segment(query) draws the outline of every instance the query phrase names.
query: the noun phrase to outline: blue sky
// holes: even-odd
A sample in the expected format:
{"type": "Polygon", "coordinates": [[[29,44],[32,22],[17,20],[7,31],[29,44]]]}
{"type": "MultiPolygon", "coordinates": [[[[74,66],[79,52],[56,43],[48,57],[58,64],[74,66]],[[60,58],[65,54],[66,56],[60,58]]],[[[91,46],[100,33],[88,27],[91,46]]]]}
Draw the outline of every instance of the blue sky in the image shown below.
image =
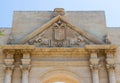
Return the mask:
{"type": "Polygon", "coordinates": [[[55,8],[63,8],[68,11],[68,10],[79,11],[96,11],[94,10],[98,11],[101,10],[105,11],[106,19],[107,26],[112,27],[120,27],[120,0],[0,0],[0,27],[11,27],[12,25],[13,10],[14,11],[38,11],[42,10],[47,11],[47,10],[51,11],[55,8]]]}

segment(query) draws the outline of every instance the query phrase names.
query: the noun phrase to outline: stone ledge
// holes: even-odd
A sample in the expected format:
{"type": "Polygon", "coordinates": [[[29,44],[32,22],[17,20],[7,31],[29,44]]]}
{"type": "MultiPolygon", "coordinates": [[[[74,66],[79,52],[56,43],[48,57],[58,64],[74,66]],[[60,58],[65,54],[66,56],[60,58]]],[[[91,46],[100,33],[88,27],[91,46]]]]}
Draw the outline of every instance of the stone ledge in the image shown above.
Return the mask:
{"type": "Polygon", "coordinates": [[[118,46],[114,45],[110,44],[112,45],[86,45],[85,48],[89,50],[96,50],[99,49],[97,50],[102,49],[110,50],[108,49],[113,50],[117,49],[118,46]]]}
{"type": "Polygon", "coordinates": [[[3,49],[35,49],[35,46],[33,45],[4,45],[0,47],[3,49]]]}

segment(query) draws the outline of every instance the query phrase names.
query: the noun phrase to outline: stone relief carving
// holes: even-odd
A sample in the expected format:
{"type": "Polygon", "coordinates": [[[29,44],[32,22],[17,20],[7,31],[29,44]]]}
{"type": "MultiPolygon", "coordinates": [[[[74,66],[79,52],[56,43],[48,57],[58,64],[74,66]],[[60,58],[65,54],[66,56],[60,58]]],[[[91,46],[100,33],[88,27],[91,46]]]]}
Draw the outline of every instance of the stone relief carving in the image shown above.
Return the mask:
{"type": "Polygon", "coordinates": [[[107,33],[104,37],[104,42],[107,44],[111,44],[110,37],[107,33]]]}
{"type": "Polygon", "coordinates": [[[67,26],[67,24],[60,20],[59,20],[56,22],[51,26],[47,29],[45,30],[41,33],[36,36],[28,41],[28,42],[25,43],[27,44],[34,45],[38,47],[69,47],[67,46],[72,47],[77,47],[75,46],[79,47],[84,46],[84,45],[92,43],[93,42],[91,42],[87,39],[75,31],[71,29],[71,28],[67,26]]]}
{"type": "Polygon", "coordinates": [[[74,45],[85,46],[83,45],[88,44],[90,43],[86,40],[80,35],[76,36],[76,38],[70,40],[70,45],[74,45]]]}
{"type": "Polygon", "coordinates": [[[61,15],[61,16],[65,15],[65,12],[63,8],[55,8],[54,11],[54,16],[56,16],[61,15]]]}
{"type": "Polygon", "coordinates": [[[11,33],[8,39],[7,43],[9,44],[13,44],[14,41],[14,37],[12,33],[11,33]]]}
{"type": "Polygon", "coordinates": [[[65,40],[66,34],[66,30],[65,32],[66,26],[66,24],[59,20],[59,21],[53,24],[53,31],[54,35],[53,33],[53,39],[57,41],[61,41],[65,40]]]}

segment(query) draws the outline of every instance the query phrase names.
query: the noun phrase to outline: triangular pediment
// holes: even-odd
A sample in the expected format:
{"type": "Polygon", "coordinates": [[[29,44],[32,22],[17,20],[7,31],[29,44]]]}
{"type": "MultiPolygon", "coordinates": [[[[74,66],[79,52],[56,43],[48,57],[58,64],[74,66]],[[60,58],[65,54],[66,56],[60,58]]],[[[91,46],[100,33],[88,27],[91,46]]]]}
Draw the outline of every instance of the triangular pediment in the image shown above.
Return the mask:
{"type": "Polygon", "coordinates": [[[59,15],[55,17],[47,23],[45,24],[41,27],[36,30],[24,38],[22,39],[21,40],[19,43],[24,44],[37,45],[35,46],[42,47],[49,47],[47,46],[54,47],[63,47],[72,46],[70,47],[74,46],[72,47],[76,46],[74,47],[79,46],[77,47],[83,46],[87,44],[100,44],[104,43],[102,41],[98,39],[94,36],[88,33],[87,33],[83,30],[81,30],[81,29],[74,26],[70,23],[63,18],[65,17],[63,17],[59,15]]]}

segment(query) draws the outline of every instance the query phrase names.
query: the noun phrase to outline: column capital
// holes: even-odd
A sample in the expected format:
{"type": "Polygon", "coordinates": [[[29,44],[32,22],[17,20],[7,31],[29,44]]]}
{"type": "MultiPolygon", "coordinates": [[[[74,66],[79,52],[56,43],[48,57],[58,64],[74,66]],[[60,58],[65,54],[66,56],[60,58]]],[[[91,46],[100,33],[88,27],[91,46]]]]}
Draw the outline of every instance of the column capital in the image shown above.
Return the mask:
{"type": "Polygon", "coordinates": [[[3,54],[4,53],[6,58],[9,59],[13,59],[14,53],[15,55],[15,50],[3,50],[3,54]]]}
{"type": "Polygon", "coordinates": [[[115,62],[114,58],[107,58],[106,61],[107,64],[115,64],[115,62]]]}
{"type": "Polygon", "coordinates": [[[13,65],[14,61],[14,59],[4,59],[5,66],[6,65],[13,65]]]}
{"type": "Polygon", "coordinates": [[[5,66],[5,69],[8,70],[13,70],[14,69],[14,65],[10,66],[12,65],[8,66],[5,66]]]}
{"type": "Polygon", "coordinates": [[[90,56],[90,58],[97,58],[98,56],[98,54],[99,50],[97,49],[89,49],[87,50],[90,56]]]}
{"type": "Polygon", "coordinates": [[[23,55],[23,59],[30,59],[30,57],[32,50],[22,50],[23,55]]]}
{"type": "Polygon", "coordinates": [[[23,71],[28,70],[29,71],[31,67],[31,65],[20,65],[21,70],[23,71]]]}
{"type": "Polygon", "coordinates": [[[102,66],[99,64],[90,64],[90,69],[93,70],[97,70],[102,66]]]}
{"type": "Polygon", "coordinates": [[[31,61],[31,59],[21,59],[23,65],[29,65],[31,61]]]}
{"type": "Polygon", "coordinates": [[[115,64],[106,64],[106,68],[109,70],[114,70],[115,68],[115,64]]]}
{"type": "Polygon", "coordinates": [[[97,58],[90,58],[89,62],[90,60],[90,64],[94,64],[98,65],[99,63],[99,59],[97,58]]]}

